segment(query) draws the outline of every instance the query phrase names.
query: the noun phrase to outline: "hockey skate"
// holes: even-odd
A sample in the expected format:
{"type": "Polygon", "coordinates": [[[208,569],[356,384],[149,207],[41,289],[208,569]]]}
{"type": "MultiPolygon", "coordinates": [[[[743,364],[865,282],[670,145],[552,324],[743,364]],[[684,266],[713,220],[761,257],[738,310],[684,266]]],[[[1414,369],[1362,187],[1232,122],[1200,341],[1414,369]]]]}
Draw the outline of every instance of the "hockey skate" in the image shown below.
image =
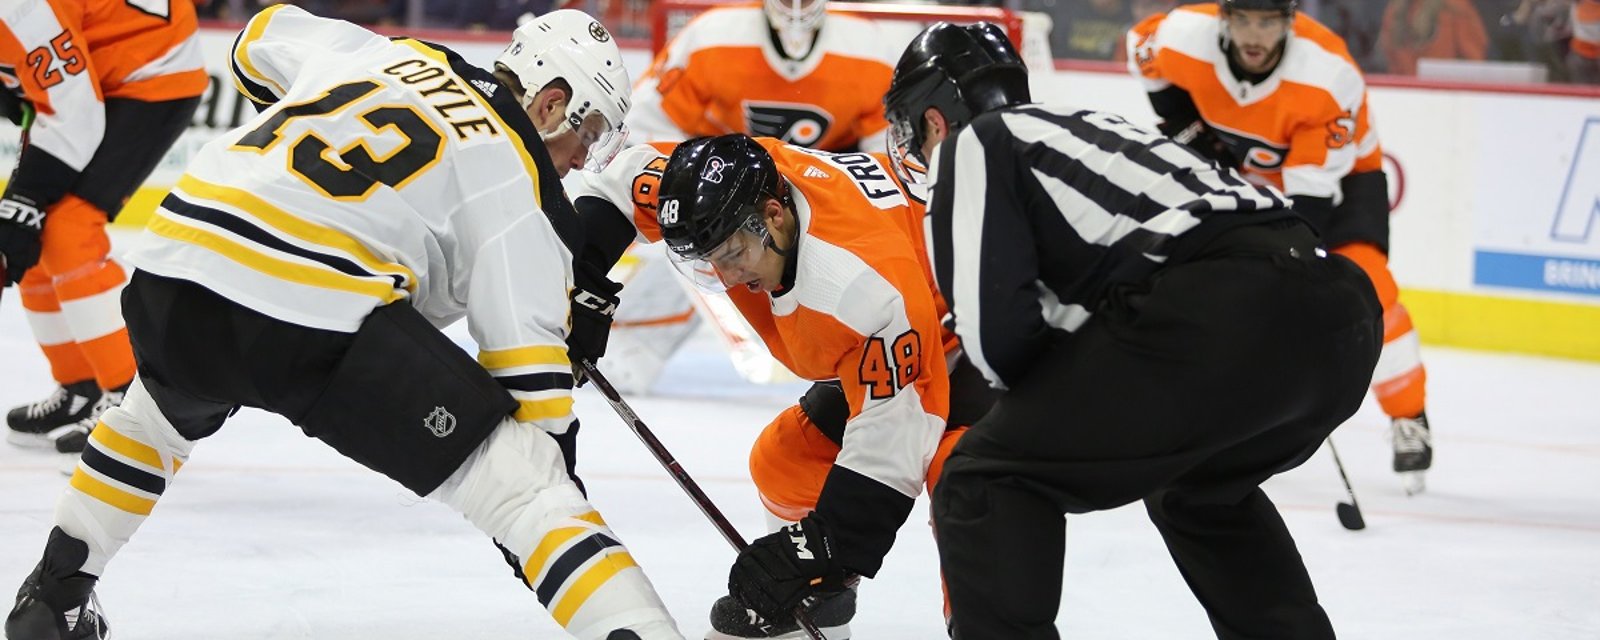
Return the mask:
{"type": "MultiPolygon", "coordinates": [[[[734,640],[758,638],[804,639],[809,637],[794,619],[768,621],[752,610],[745,607],[730,595],[724,595],[714,603],[710,616],[712,630],[705,635],[706,640],[734,640]]],[[[806,611],[827,640],[848,640],[850,633],[848,624],[856,611],[856,589],[852,586],[837,593],[819,597],[805,605],[806,611]]]]}
{"type": "Polygon", "coordinates": [[[86,446],[89,433],[93,431],[99,419],[105,412],[121,403],[128,387],[124,386],[115,390],[102,392],[87,415],[72,425],[63,429],[55,441],[55,448],[59,453],[80,454],[86,446]]]}
{"type": "Polygon", "coordinates": [[[1393,461],[1393,470],[1400,474],[1407,495],[1414,495],[1425,490],[1424,472],[1430,468],[1432,460],[1431,432],[1425,412],[1413,418],[1395,418],[1392,423],[1391,434],[1394,454],[1393,461]]]}
{"type": "MultiPolygon", "coordinates": [[[[97,410],[102,394],[95,380],[88,380],[58,387],[51,395],[39,401],[11,409],[6,418],[9,429],[7,440],[12,444],[29,447],[55,447],[62,451],[62,440],[81,429],[80,421],[98,415],[97,410]]],[[[82,450],[81,435],[77,445],[77,452],[82,450]]],[[[67,447],[74,446],[68,441],[67,447]]]]}
{"type": "Polygon", "coordinates": [[[108,626],[98,611],[99,607],[93,591],[97,577],[77,571],[87,558],[88,548],[84,542],[68,535],[58,527],[51,530],[44,556],[19,590],[16,602],[5,622],[5,637],[11,640],[102,640],[108,637],[108,626]]]}

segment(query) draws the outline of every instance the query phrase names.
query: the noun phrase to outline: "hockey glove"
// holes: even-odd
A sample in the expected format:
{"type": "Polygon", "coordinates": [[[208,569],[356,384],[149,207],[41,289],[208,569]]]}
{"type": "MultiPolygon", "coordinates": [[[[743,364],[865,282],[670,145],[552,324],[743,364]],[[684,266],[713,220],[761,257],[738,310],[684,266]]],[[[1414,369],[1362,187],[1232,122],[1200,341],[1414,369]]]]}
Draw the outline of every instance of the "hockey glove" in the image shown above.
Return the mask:
{"type": "Polygon", "coordinates": [[[1207,159],[1215,162],[1223,167],[1237,169],[1242,165],[1234,156],[1226,143],[1202,120],[1196,120],[1183,127],[1168,131],[1166,126],[1160,127],[1167,136],[1196,152],[1207,159]]]}
{"type": "Polygon", "coordinates": [[[575,287],[570,291],[571,311],[571,328],[566,339],[569,356],[574,366],[575,381],[580,386],[586,380],[577,364],[584,359],[592,363],[596,362],[604,355],[612,322],[619,300],[617,294],[623,286],[611,280],[595,266],[580,261],[575,264],[575,287]]]}
{"type": "Polygon", "coordinates": [[[0,117],[4,117],[15,125],[25,129],[30,126],[34,116],[34,110],[30,101],[20,93],[20,89],[12,90],[0,87],[0,117]]]}
{"type": "Polygon", "coordinates": [[[21,280],[25,272],[36,264],[40,255],[40,236],[45,215],[31,199],[15,194],[6,194],[0,201],[0,271],[0,286],[8,286],[21,280]]]}
{"type": "Polygon", "coordinates": [[[847,574],[833,557],[832,542],[826,523],[819,515],[813,513],[797,523],[755,540],[739,554],[730,572],[729,589],[731,595],[767,620],[785,619],[810,596],[839,591],[846,588],[847,574]]]}

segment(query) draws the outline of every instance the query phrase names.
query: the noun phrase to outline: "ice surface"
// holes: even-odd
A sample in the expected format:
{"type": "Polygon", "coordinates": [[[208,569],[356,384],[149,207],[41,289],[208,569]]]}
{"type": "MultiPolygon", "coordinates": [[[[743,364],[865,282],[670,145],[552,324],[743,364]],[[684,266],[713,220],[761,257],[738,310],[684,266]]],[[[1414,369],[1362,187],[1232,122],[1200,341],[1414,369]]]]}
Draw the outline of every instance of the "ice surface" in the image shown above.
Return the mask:
{"type": "MultiPolygon", "coordinates": [[[[1327,451],[1268,484],[1309,565],[1321,598],[1343,638],[1595,639],[1600,632],[1600,365],[1427,347],[1430,419],[1435,429],[1436,461],[1424,495],[1407,498],[1388,466],[1387,422],[1372,402],[1335,434],[1369,526],[1364,532],[1344,531],[1333,513],[1345,493],[1327,451]]],[[[110,566],[98,591],[117,637],[123,640],[545,638],[566,638],[514,577],[493,546],[459,516],[347,461],[275,416],[244,410],[197,449],[146,525],[110,566]]],[[[596,505],[654,581],[687,637],[703,635],[710,603],[723,591],[733,552],[595,392],[579,391],[576,410],[583,420],[579,467],[596,505]]],[[[1070,519],[1060,627],[1066,639],[1178,639],[1215,637],[1139,505],[1070,519]]],[[[748,538],[765,526],[745,465],[749,443],[772,416],[800,395],[803,386],[753,386],[741,382],[709,338],[699,338],[673,360],[652,395],[629,398],[635,409],[748,538]]],[[[923,497],[876,580],[864,581],[855,637],[870,640],[944,638],[935,553],[923,497]]],[[[0,444],[0,593],[9,594],[36,562],[66,478],[57,472],[58,455],[0,444]]],[[[13,289],[0,308],[0,408],[31,401],[52,390],[43,358],[34,347],[13,289]]]]}

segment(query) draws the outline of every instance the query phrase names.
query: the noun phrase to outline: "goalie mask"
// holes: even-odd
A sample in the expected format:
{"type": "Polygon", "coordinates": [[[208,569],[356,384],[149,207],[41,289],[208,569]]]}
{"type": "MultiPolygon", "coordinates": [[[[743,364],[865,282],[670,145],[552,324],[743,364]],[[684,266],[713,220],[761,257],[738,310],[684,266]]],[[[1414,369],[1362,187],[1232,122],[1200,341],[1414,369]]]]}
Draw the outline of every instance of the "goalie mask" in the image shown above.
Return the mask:
{"type": "MultiPolygon", "coordinates": [[[[527,109],[539,91],[558,78],[571,86],[564,127],[579,138],[588,155],[585,169],[598,172],[620,149],[626,134],[623,123],[631,102],[631,83],[614,38],[598,21],[580,10],[558,10],[536,18],[518,27],[512,34],[512,42],[496,59],[495,64],[513,73],[522,86],[522,108],[527,109]]],[[[554,132],[539,132],[546,137],[554,132]]]]}
{"type": "Polygon", "coordinates": [[[769,25],[773,32],[782,55],[793,60],[805,58],[812,50],[816,36],[821,27],[826,15],[826,0],[763,0],[763,6],[769,25]]]}

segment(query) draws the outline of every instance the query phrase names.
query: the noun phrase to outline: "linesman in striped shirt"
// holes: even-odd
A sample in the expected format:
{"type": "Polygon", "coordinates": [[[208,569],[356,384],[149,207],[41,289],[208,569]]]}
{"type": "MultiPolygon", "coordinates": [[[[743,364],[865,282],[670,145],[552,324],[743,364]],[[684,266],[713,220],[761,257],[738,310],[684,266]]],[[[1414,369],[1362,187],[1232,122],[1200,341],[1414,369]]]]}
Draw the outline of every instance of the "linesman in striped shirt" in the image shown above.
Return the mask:
{"type": "Polygon", "coordinates": [[[1130,125],[1115,115],[1030,104],[1025,67],[997,26],[936,24],[918,35],[899,61],[886,103],[896,153],[925,167],[932,180],[929,243],[937,283],[952,307],[957,335],[971,360],[1003,395],[955,448],[933,497],[934,518],[957,638],[1056,638],[1064,548],[1063,514],[1111,509],[1141,499],[1220,638],[1334,638],[1295,544],[1260,482],[1303,461],[1360,405],[1382,344],[1381,307],[1371,284],[1356,264],[1323,251],[1315,234],[1274,188],[1257,186],[1168,139],[1130,125]]]}
{"type": "Polygon", "coordinates": [[[614,39],[594,18],[572,9],[547,14],[519,28],[491,71],[471,66],[452,50],[410,39],[389,39],[347,22],[320,18],[292,5],[275,5],[254,16],[234,43],[231,68],[238,89],[262,108],[255,119],[205,145],[151,220],[129,262],[137,268],[122,298],[138,373],[123,402],[98,420],[58,509],[40,564],[24,582],[4,630],[11,640],[103,638],[106,624],[91,599],[99,577],[152,511],[199,440],[214,434],[240,405],[276,412],[346,457],[455,510],[494,540],[521,580],[569,634],[588,640],[683,640],[644,573],[584,495],[574,476],[573,360],[598,358],[618,286],[573,264],[579,221],[559,182],[618,130],[629,107],[628,78],[614,39]],[[463,318],[479,350],[476,361],[437,330],[463,318]]]}

